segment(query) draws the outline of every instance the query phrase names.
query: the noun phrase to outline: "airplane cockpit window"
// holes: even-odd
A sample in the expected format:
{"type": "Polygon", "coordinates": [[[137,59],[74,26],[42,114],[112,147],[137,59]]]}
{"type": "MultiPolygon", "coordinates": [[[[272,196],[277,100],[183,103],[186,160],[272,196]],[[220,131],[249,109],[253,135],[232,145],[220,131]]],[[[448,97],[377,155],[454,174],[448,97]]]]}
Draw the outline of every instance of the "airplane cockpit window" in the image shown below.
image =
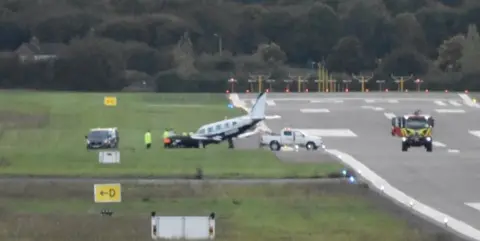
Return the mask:
{"type": "Polygon", "coordinates": [[[213,127],[208,127],[208,131],[207,129],[208,133],[212,133],[213,131],[213,127]]]}
{"type": "Polygon", "coordinates": [[[232,126],[234,126],[238,123],[236,121],[233,121],[232,126]]]}
{"type": "Polygon", "coordinates": [[[216,128],[217,132],[219,130],[221,130],[221,124],[217,125],[216,124],[216,128]]]}
{"type": "Polygon", "coordinates": [[[205,134],[205,129],[200,129],[198,132],[198,134],[205,134]]]}
{"type": "Polygon", "coordinates": [[[284,131],[284,136],[292,136],[292,131],[284,131]]]}

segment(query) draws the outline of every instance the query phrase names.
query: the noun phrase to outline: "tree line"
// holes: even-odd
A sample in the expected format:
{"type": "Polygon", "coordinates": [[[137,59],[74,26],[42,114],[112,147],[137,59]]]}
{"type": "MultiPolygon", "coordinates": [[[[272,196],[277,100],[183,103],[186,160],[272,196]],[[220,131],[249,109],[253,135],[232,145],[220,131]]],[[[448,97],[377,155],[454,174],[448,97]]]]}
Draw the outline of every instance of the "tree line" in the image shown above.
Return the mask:
{"type": "MultiPolygon", "coordinates": [[[[352,75],[371,75],[375,79],[387,80],[386,88],[394,88],[390,75],[414,76],[423,80],[423,85],[429,89],[478,90],[480,85],[476,83],[480,76],[480,38],[477,27],[480,23],[480,2],[474,0],[223,0],[13,0],[0,2],[0,88],[22,88],[91,91],[145,90],[166,91],[224,91],[228,85],[227,80],[234,77],[242,89],[246,89],[251,75],[266,74],[275,80],[284,80],[296,76],[312,79],[325,78],[341,80],[352,79],[352,75]],[[29,61],[19,61],[24,56],[43,56],[56,57],[29,61]],[[41,46],[55,43],[55,48],[48,51],[41,46]],[[21,47],[30,42],[30,50],[21,47]],[[31,44],[40,46],[34,51],[31,44]]],[[[375,89],[373,80],[369,85],[375,89]]]]}

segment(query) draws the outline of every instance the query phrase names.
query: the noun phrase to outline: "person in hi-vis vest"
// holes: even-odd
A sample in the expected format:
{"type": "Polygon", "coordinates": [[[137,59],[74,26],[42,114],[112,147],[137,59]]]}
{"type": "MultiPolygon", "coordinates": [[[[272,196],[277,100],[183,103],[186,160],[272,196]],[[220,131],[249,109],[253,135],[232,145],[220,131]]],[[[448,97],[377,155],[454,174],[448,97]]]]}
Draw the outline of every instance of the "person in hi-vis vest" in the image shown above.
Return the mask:
{"type": "Polygon", "coordinates": [[[149,129],[145,134],[144,137],[144,141],[147,149],[150,149],[152,143],[152,139],[151,134],[149,129]]]}
{"type": "Polygon", "coordinates": [[[168,145],[169,143],[170,145],[170,138],[169,140],[170,132],[168,128],[166,129],[165,130],[163,134],[164,147],[165,149],[168,145]]]}

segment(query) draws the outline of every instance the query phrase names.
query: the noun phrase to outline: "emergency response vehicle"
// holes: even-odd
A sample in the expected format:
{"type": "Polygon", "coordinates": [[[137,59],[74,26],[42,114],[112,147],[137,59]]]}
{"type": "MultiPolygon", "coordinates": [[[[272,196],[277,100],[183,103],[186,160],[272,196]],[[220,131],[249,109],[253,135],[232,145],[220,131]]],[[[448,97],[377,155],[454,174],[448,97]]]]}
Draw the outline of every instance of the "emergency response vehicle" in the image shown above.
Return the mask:
{"type": "Polygon", "coordinates": [[[411,147],[419,147],[424,146],[427,152],[432,152],[433,148],[432,130],[433,126],[433,120],[431,117],[422,115],[413,115],[411,116],[407,115],[402,117],[395,117],[392,121],[395,121],[395,125],[399,130],[399,134],[402,138],[402,151],[407,151],[411,147]]]}
{"type": "Polygon", "coordinates": [[[419,109],[412,114],[410,115],[406,115],[392,118],[391,120],[392,124],[391,135],[393,136],[397,136],[402,137],[406,134],[404,130],[401,129],[405,128],[401,126],[402,122],[402,119],[418,120],[426,122],[433,130],[434,124],[434,120],[431,116],[427,115],[422,115],[419,109]]]}

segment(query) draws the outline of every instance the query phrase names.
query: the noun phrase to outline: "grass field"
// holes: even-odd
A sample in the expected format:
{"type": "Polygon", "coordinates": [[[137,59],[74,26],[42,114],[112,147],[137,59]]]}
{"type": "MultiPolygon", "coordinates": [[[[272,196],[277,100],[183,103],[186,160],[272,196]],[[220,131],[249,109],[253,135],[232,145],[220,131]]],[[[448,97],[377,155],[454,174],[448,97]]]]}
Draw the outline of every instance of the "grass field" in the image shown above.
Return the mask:
{"type": "Polygon", "coordinates": [[[116,94],[118,101],[117,107],[103,107],[104,94],[53,93],[16,91],[1,91],[0,96],[0,174],[23,175],[112,176],[135,176],[139,177],[168,176],[193,176],[197,168],[202,167],[205,176],[218,177],[302,177],[323,176],[331,172],[338,172],[341,168],[339,164],[301,164],[281,163],[270,151],[256,150],[228,150],[226,145],[214,145],[204,150],[164,150],[162,144],[162,131],[169,126],[179,132],[195,131],[200,125],[228,117],[242,115],[241,110],[227,108],[227,100],[224,94],[162,94],[158,93],[138,94],[128,93],[116,94]],[[98,154],[94,152],[86,152],[84,138],[90,128],[97,127],[119,127],[121,139],[121,165],[107,166],[98,164],[98,154]],[[153,149],[145,150],[143,144],[143,135],[148,128],[152,131],[153,141],[153,149]]]}
{"type": "Polygon", "coordinates": [[[345,190],[345,185],[335,184],[325,186],[316,184],[304,185],[261,185],[253,186],[206,184],[123,186],[122,203],[109,205],[93,204],[92,185],[86,184],[74,184],[67,186],[60,184],[21,184],[17,182],[0,186],[0,204],[2,208],[0,212],[0,241],[23,240],[48,241],[108,241],[151,240],[149,228],[151,211],[156,211],[158,215],[208,215],[214,210],[217,215],[216,240],[229,241],[251,240],[274,241],[282,240],[323,241],[413,241],[429,239],[421,229],[411,229],[406,220],[402,220],[392,213],[372,204],[368,192],[364,189],[348,185],[352,190],[345,190]],[[102,208],[109,208],[114,211],[113,217],[101,217],[99,213],[102,208]]]}

